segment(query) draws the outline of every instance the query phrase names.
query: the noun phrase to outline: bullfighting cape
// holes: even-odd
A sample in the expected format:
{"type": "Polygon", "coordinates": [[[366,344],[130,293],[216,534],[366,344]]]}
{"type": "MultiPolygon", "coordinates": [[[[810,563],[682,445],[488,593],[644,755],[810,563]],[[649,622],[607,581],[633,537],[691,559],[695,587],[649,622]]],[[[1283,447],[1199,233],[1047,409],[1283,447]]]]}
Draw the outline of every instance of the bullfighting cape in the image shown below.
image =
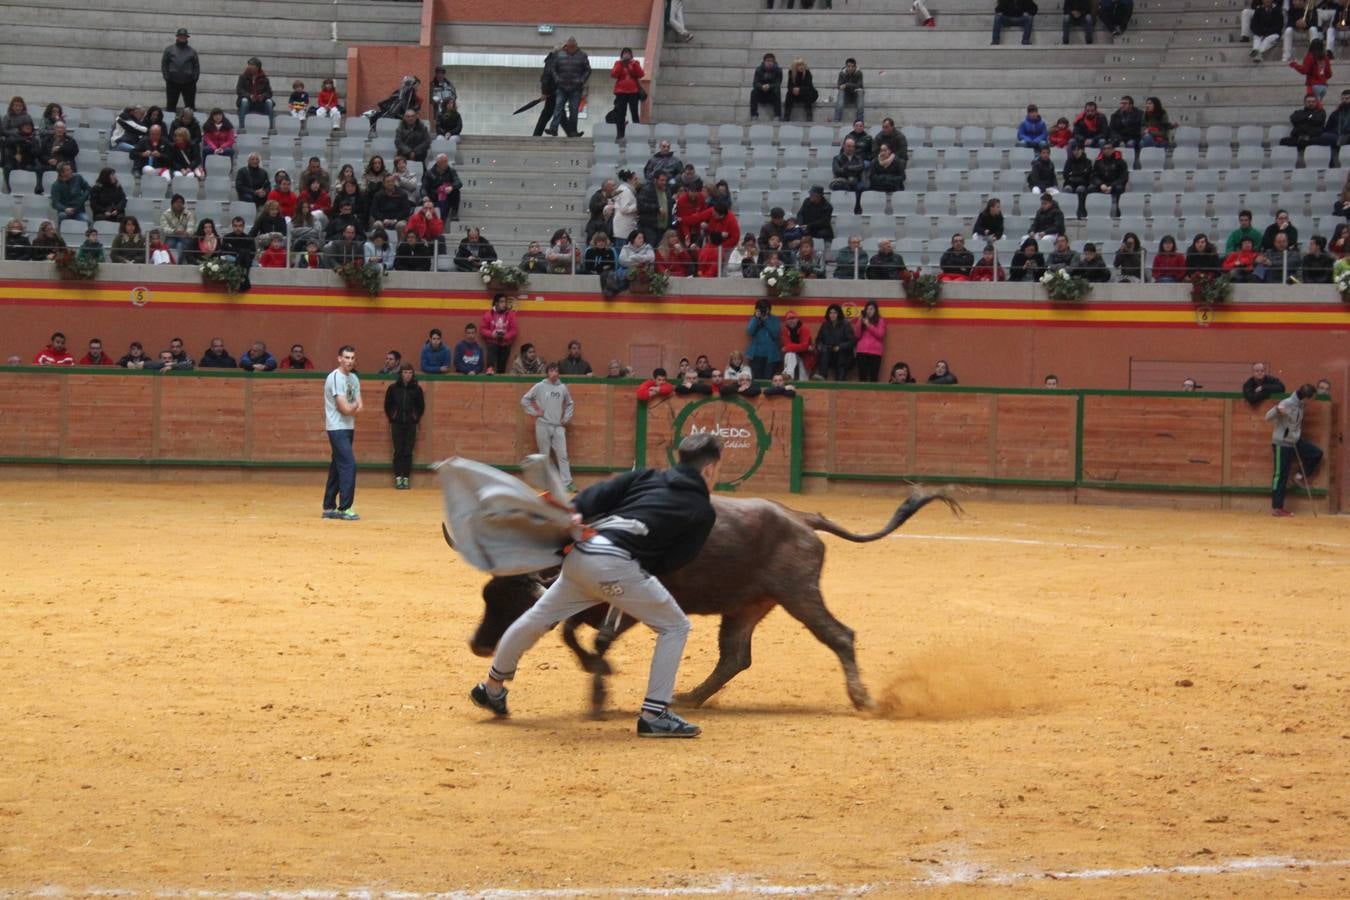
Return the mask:
{"type": "Polygon", "coordinates": [[[580,528],[572,523],[572,511],[565,503],[565,491],[558,476],[544,456],[532,455],[525,460],[522,471],[534,486],[490,466],[458,456],[435,464],[443,492],[444,516],[455,549],[471,566],[498,576],[519,575],[559,566],[564,548],[580,536],[580,528]]]}

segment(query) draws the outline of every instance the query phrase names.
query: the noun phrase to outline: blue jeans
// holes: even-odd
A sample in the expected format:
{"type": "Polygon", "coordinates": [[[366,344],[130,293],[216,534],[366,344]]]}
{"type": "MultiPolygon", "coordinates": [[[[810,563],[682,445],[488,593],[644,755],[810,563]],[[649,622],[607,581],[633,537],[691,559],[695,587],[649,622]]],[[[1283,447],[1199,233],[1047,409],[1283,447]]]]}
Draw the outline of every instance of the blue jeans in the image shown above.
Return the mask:
{"type": "Polygon", "coordinates": [[[270,128],[274,121],[274,104],[272,100],[266,100],[256,104],[245,98],[239,98],[238,105],[239,123],[241,127],[245,127],[245,119],[250,113],[267,115],[270,128]]]}
{"type": "Polygon", "coordinates": [[[1034,20],[1034,16],[1026,15],[1013,17],[995,14],[993,27],[992,44],[999,44],[1001,40],[1001,34],[1004,26],[1020,26],[1022,30],[1022,44],[1030,44],[1034,20]]]}
{"type": "Polygon", "coordinates": [[[1071,29],[1081,27],[1084,31],[1085,43],[1091,45],[1094,41],[1094,30],[1095,24],[1094,19],[1090,14],[1076,19],[1069,15],[1064,15],[1063,19],[1062,44],[1069,44],[1071,29]]]}
{"type": "Polygon", "coordinates": [[[580,87],[573,89],[566,89],[559,87],[555,94],[555,108],[548,130],[556,132],[561,122],[564,131],[570,136],[576,133],[580,102],[582,91],[580,87]]]}
{"type": "Polygon", "coordinates": [[[343,429],[326,431],[331,447],[332,455],[322,507],[325,511],[350,509],[354,500],[356,465],[353,449],[354,429],[343,429]]]}

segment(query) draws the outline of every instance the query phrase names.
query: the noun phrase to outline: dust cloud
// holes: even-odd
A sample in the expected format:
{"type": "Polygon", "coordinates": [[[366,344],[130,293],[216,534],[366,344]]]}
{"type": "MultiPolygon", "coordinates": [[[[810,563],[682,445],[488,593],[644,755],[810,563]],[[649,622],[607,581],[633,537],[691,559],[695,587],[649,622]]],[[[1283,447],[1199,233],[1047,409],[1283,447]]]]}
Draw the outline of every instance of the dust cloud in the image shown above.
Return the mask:
{"type": "Polygon", "coordinates": [[[997,715],[1012,715],[1060,705],[1067,699],[1054,683],[1055,676],[1047,662],[1031,648],[986,642],[923,648],[911,655],[897,672],[886,681],[877,704],[876,715],[880,718],[942,720],[997,715]]]}

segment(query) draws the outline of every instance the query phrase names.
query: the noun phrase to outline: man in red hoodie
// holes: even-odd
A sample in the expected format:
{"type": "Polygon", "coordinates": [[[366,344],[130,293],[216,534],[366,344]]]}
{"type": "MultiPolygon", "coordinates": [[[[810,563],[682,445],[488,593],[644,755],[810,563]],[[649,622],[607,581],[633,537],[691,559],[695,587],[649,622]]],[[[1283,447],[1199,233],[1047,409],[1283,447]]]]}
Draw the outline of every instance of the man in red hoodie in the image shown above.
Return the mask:
{"type": "Polygon", "coordinates": [[[75,366],[75,360],[73,356],[66,348],[66,337],[62,332],[57,332],[52,335],[50,344],[34,356],[34,364],[41,366],[75,366]]]}
{"type": "Polygon", "coordinates": [[[81,366],[113,366],[114,362],[103,350],[101,339],[92,337],[88,345],[88,352],[77,362],[81,366]]]}
{"type": "Polygon", "coordinates": [[[804,381],[808,379],[814,364],[814,357],[812,335],[807,325],[802,322],[795,311],[788,311],[783,320],[781,331],[781,344],[784,355],[784,369],[794,381],[804,381]]]}
{"type": "Polygon", "coordinates": [[[643,382],[637,389],[637,395],[640,400],[648,401],[672,395],[675,391],[675,386],[668,382],[668,374],[664,368],[655,368],[652,377],[643,382]]]}

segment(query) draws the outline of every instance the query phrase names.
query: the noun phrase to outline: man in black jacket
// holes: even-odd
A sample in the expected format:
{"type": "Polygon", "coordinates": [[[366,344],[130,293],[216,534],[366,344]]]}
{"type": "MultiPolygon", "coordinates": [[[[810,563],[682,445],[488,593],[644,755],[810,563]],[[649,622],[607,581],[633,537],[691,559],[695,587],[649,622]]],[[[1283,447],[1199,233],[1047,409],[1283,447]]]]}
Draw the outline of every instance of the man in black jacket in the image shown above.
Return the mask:
{"type": "Polygon", "coordinates": [[[1246,401],[1253,406],[1258,406],[1266,400],[1272,397],[1280,398],[1286,390],[1285,386],[1281,380],[1268,374],[1266,365],[1262,362],[1257,362],[1252,365],[1252,376],[1247,379],[1242,386],[1242,392],[1246,401]]]}
{"type": "Polygon", "coordinates": [[[216,337],[211,340],[209,349],[203,353],[197,368],[212,368],[233,369],[237,366],[237,362],[226,350],[223,338],[216,337]]]}
{"type": "Polygon", "coordinates": [[[1265,53],[1281,41],[1285,28],[1284,10],[1271,0],[1262,0],[1261,5],[1253,13],[1251,26],[1252,34],[1252,43],[1251,58],[1254,63],[1260,63],[1265,53]]]}
{"type": "Polygon", "coordinates": [[[1314,94],[1307,94],[1304,99],[1304,106],[1290,115],[1292,130],[1289,136],[1279,140],[1280,145],[1296,147],[1301,158],[1307,146],[1319,143],[1326,123],[1326,114],[1314,94]]]}
{"type": "Polygon", "coordinates": [[[943,275],[960,276],[964,278],[968,277],[974,264],[974,257],[972,252],[965,247],[965,237],[961,234],[954,234],[951,239],[951,246],[940,256],[939,265],[943,275]]]}
{"type": "Polygon", "coordinates": [[[718,477],[722,448],[718,437],[705,433],[686,436],[678,446],[679,464],[671,470],[634,470],[583,490],[574,500],[576,524],[587,523],[581,539],[566,553],[558,580],[501,636],[487,679],[471,689],[471,701],[501,717],[508,716],[505,682],[514,677],[520,657],[558,622],[595,605],[608,604],[650,626],[658,635],[637,727],[639,737],[693,738],[701,730],[670,711],[675,681],[691,623],[656,576],[676,571],[696,558],[717,520],[709,493],[718,477]]]}
{"type": "Polygon", "coordinates": [[[1128,146],[1134,149],[1136,168],[1138,163],[1138,153],[1141,146],[1143,122],[1142,112],[1136,107],[1131,96],[1125,95],[1120,98],[1118,110],[1111,114],[1109,121],[1109,134],[1117,146],[1128,146]]]}
{"type": "Polygon", "coordinates": [[[813,184],[798,213],[798,223],[806,235],[823,241],[827,247],[834,237],[832,222],[833,209],[825,195],[824,187],[813,184]]]}
{"type": "Polygon", "coordinates": [[[264,204],[271,189],[271,182],[267,171],[261,167],[259,154],[250,152],[245,166],[238,169],[235,178],[236,197],[240,200],[252,202],[259,208],[264,204]]]}
{"type": "Polygon", "coordinates": [[[637,195],[638,225],[643,232],[648,244],[653,247],[658,246],[664,233],[676,224],[673,202],[670,197],[667,177],[664,172],[660,172],[639,190],[637,195]]]}
{"type": "Polygon", "coordinates": [[[1070,44],[1070,32],[1072,28],[1083,28],[1086,44],[1091,45],[1095,41],[1093,32],[1095,24],[1093,15],[1094,3],[1090,0],[1064,0],[1063,13],[1062,44],[1066,45],[1070,44]]]}
{"type": "Polygon", "coordinates": [[[395,133],[395,148],[397,153],[412,161],[425,163],[432,141],[432,136],[425,123],[420,120],[416,111],[410,110],[404,112],[402,120],[395,133]]]}
{"type": "Polygon", "coordinates": [[[1034,19],[1039,9],[1033,0],[997,0],[994,17],[992,39],[991,43],[998,46],[1001,42],[1001,34],[1004,27],[1009,25],[1022,27],[1022,45],[1031,45],[1034,19]]]}
{"type": "Polygon", "coordinates": [[[1129,168],[1111,142],[1107,141],[1103,145],[1100,153],[1092,168],[1092,193],[1108,193],[1111,197],[1111,216],[1118,216],[1118,206],[1119,198],[1126,188],[1129,177],[1129,168]]]}
{"type": "Polygon", "coordinates": [[[166,110],[173,111],[177,109],[180,96],[185,107],[196,108],[195,99],[197,84],[200,74],[200,64],[197,51],[189,45],[189,31],[185,28],[178,28],[176,34],[175,42],[164,49],[161,61],[161,70],[166,88],[166,110]]]}
{"type": "Polygon", "coordinates": [[[384,177],[382,190],[372,197],[370,205],[371,228],[381,227],[387,230],[394,229],[402,230],[413,211],[412,203],[407,194],[399,189],[394,175],[389,174],[384,177]]]}
{"type": "Polygon", "coordinates": [[[754,71],[752,89],[750,99],[750,112],[752,120],[758,120],[758,108],[761,103],[772,106],[775,121],[782,118],[782,100],[781,96],[782,70],[777,66],[775,54],[765,53],[761,63],[754,71]]]}

